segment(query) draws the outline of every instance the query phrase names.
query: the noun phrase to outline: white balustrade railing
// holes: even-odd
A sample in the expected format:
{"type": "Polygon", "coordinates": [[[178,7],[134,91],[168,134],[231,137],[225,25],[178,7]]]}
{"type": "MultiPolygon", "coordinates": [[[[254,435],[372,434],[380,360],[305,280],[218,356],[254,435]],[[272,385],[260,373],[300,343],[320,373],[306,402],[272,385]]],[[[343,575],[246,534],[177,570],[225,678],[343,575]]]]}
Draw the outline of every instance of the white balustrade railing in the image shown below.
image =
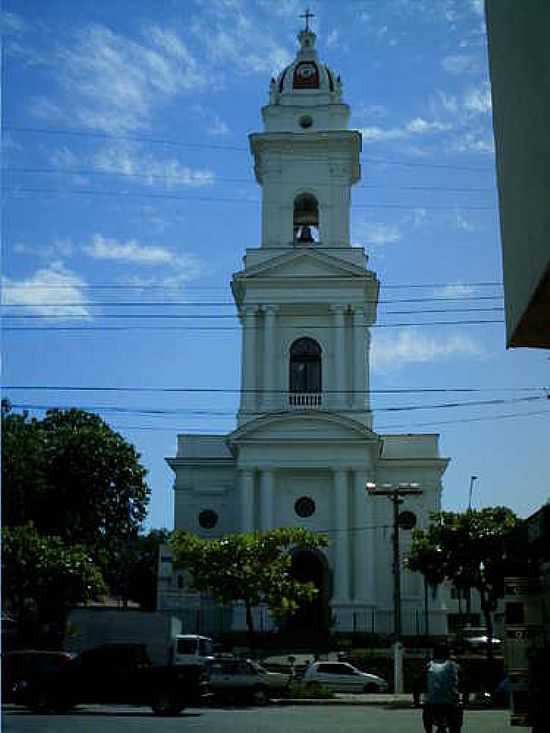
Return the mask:
{"type": "Polygon", "coordinates": [[[289,393],[289,403],[290,407],[299,408],[318,408],[322,406],[322,393],[289,393]]]}

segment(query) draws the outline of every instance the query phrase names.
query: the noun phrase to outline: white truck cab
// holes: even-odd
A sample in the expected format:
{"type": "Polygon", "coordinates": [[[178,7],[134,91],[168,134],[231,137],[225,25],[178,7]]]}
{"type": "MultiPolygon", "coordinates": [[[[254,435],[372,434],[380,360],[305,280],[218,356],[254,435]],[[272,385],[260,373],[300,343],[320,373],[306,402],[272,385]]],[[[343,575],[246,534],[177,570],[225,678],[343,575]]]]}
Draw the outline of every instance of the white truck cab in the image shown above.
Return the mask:
{"type": "Polygon", "coordinates": [[[213,647],[213,642],[211,638],[205,636],[190,634],[177,635],[174,639],[173,654],[172,656],[174,665],[203,664],[209,667],[214,660],[213,647]]]}

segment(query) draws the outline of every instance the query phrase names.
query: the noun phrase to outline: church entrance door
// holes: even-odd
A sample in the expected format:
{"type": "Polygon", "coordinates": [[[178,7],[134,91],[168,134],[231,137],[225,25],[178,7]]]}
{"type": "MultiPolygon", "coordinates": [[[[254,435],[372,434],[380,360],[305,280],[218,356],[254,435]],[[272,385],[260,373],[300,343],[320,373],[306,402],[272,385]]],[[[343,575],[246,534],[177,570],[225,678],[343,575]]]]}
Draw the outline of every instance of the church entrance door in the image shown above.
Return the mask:
{"type": "Polygon", "coordinates": [[[314,600],[303,605],[301,609],[289,619],[287,628],[290,632],[305,631],[322,632],[328,630],[329,614],[329,601],[328,564],[326,558],[320,551],[306,550],[298,550],[293,554],[291,571],[294,578],[302,582],[311,582],[318,590],[318,594],[314,600]]]}

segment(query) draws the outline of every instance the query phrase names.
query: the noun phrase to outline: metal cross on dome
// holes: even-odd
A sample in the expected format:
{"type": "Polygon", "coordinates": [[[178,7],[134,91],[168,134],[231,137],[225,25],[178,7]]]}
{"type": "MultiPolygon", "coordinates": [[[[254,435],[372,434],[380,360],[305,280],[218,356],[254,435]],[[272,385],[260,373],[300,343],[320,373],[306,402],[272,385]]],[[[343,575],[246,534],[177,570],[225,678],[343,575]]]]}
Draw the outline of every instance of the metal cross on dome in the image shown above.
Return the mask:
{"type": "Polygon", "coordinates": [[[306,26],[305,25],[305,30],[306,32],[310,30],[309,25],[309,20],[315,16],[314,14],[310,12],[309,8],[307,8],[304,14],[303,14],[298,17],[303,18],[305,18],[306,26]]]}

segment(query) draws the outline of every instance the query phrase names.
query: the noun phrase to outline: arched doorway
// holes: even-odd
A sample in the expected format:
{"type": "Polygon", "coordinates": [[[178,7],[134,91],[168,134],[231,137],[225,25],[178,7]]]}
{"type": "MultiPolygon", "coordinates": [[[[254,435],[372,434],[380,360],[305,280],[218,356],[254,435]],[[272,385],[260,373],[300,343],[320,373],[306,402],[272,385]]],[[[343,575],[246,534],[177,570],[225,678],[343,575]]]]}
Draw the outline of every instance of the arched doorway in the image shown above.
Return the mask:
{"type": "Polygon", "coordinates": [[[318,594],[314,600],[306,604],[295,614],[289,618],[287,627],[289,631],[299,631],[320,632],[328,630],[329,614],[329,572],[327,560],[322,552],[313,550],[298,550],[293,553],[291,571],[294,578],[302,582],[312,582],[318,590],[318,594]]]}

